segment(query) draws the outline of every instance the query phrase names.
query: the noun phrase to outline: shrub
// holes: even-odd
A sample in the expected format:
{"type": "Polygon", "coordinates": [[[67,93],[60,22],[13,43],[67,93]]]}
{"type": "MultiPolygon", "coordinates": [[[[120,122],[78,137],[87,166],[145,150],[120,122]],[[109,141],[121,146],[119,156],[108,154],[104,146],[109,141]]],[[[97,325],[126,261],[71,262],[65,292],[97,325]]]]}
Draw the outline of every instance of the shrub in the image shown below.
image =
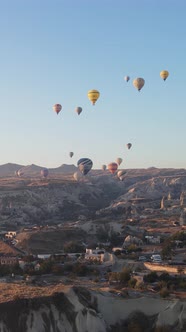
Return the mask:
{"type": "Polygon", "coordinates": [[[161,289],[159,293],[162,298],[165,298],[169,296],[169,290],[165,287],[161,289]]]}
{"type": "Polygon", "coordinates": [[[170,332],[170,327],[163,325],[165,326],[159,326],[155,328],[154,332],[170,332]]]}
{"type": "Polygon", "coordinates": [[[154,271],[148,274],[143,277],[144,282],[147,282],[152,283],[157,281],[158,280],[158,276],[156,272],[154,271]]]}
{"type": "Polygon", "coordinates": [[[169,281],[170,279],[170,275],[168,274],[170,273],[164,272],[159,276],[159,280],[165,281],[169,281]]]}
{"type": "Polygon", "coordinates": [[[137,280],[135,278],[131,278],[128,282],[128,286],[132,288],[134,288],[136,286],[137,280]]]}

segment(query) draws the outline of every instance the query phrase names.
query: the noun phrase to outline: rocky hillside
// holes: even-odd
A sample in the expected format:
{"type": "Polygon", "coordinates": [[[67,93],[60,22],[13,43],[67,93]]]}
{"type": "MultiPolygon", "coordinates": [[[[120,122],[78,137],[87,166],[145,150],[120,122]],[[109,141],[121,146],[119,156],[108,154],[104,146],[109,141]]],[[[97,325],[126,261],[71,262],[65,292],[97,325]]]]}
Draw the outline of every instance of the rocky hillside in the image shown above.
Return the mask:
{"type": "Polygon", "coordinates": [[[186,302],[178,300],[164,300],[153,298],[119,298],[111,293],[90,291],[79,287],[65,287],[63,291],[54,293],[49,296],[24,299],[18,297],[13,301],[0,304],[0,330],[4,332],[13,332],[17,331],[22,332],[87,332],[104,332],[127,331],[132,331],[132,325],[135,330],[146,332],[155,331],[155,327],[160,326],[166,326],[173,332],[182,332],[186,330],[186,302]]]}
{"type": "Polygon", "coordinates": [[[186,176],[184,170],[151,169],[153,170],[128,170],[123,182],[119,180],[116,175],[113,175],[99,171],[93,171],[79,183],[74,180],[72,175],[67,178],[34,179],[26,178],[2,178],[0,181],[0,225],[11,223],[18,225],[52,223],[58,222],[58,223],[70,220],[77,220],[80,215],[90,219],[96,216],[103,216],[112,217],[117,214],[127,217],[131,211],[131,207],[139,208],[139,212],[142,212],[146,207],[150,208],[159,209],[162,198],[172,200],[172,205],[179,200],[181,195],[184,202],[184,194],[186,191],[186,176]]]}

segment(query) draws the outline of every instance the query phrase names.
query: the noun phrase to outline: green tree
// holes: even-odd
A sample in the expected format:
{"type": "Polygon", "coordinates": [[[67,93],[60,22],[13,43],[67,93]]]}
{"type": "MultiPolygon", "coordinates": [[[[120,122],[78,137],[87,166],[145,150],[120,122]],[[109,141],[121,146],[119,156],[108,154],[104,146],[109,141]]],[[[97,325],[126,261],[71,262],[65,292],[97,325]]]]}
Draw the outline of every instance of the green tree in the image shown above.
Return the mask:
{"type": "Polygon", "coordinates": [[[180,265],[180,266],[177,267],[177,271],[180,275],[184,274],[184,267],[180,265]]]}
{"type": "Polygon", "coordinates": [[[122,272],[119,273],[119,280],[120,282],[125,284],[126,283],[130,280],[131,275],[131,271],[130,269],[125,267],[125,268],[122,269],[122,272]]]}
{"type": "Polygon", "coordinates": [[[131,278],[128,282],[128,286],[132,288],[135,288],[137,281],[135,278],[131,278]]]}
{"type": "Polygon", "coordinates": [[[40,272],[45,274],[50,273],[52,272],[53,262],[50,260],[47,260],[43,261],[40,265],[40,272]]]}
{"type": "Polygon", "coordinates": [[[143,277],[144,282],[151,283],[156,282],[158,280],[158,276],[156,272],[154,271],[152,272],[151,272],[143,277]]]}

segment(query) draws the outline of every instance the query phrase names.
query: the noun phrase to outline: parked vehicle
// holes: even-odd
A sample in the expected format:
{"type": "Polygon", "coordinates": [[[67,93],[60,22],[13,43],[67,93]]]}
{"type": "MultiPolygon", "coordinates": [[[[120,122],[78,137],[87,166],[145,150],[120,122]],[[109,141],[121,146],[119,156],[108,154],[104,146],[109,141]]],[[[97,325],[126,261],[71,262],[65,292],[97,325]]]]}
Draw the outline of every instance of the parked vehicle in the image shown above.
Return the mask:
{"type": "Polygon", "coordinates": [[[162,261],[161,256],[159,254],[155,254],[151,256],[151,258],[152,262],[157,263],[161,263],[162,261]]]}
{"type": "Polygon", "coordinates": [[[147,258],[144,256],[139,256],[138,260],[141,261],[147,261],[147,258]]]}

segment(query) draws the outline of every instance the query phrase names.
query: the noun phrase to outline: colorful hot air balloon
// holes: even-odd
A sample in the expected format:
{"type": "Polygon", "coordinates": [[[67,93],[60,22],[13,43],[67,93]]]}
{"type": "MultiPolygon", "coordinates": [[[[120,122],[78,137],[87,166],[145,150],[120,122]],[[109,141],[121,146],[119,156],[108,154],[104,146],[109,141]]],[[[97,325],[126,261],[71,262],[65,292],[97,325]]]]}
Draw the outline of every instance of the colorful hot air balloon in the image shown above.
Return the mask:
{"type": "Polygon", "coordinates": [[[98,99],[100,95],[99,91],[95,90],[89,90],[88,93],[88,97],[90,101],[91,101],[94,106],[95,104],[95,103],[98,99]]]}
{"type": "Polygon", "coordinates": [[[124,160],[121,158],[118,158],[117,157],[116,162],[119,166],[122,162],[124,160]]]}
{"type": "Polygon", "coordinates": [[[59,113],[60,112],[62,108],[61,104],[55,104],[53,107],[53,109],[58,115],[59,113]]]}
{"type": "Polygon", "coordinates": [[[129,150],[132,146],[132,144],[131,143],[127,143],[126,145],[129,150]]]}
{"type": "Polygon", "coordinates": [[[69,152],[69,156],[72,158],[74,154],[73,152],[69,152]]]}
{"type": "Polygon", "coordinates": [[[75,110],[78,115],[80,115],[81,111],[82,113],[82,108],[80,107],[76,107],[76,109],[75,110]]]}
{"type": "Polygon", "coordinates": [[[102,170],[104,170],[105,171],[107,166],[106,165],[102,165],[102,170]]]}
{"type": "Polygon", "coordinates": [[[127,83],[130,79],[130,77],[129,76],[125,76],[124,79],[127,83]]]}
{"type": "Polygon", "coordinates": [[[169,76],[169,72],[166,70],[164,70],[160,72],[160,77],[165,81],[168,77],[169,76]]]}
{"type": "Polygon", "coordinates": [[[142,78],[137,78],[133,80],[133,86],[137,89],[139,90],[137,91],[140,91],[144,85],[145,84],[145,80],[142,78]]]}
{"type": "Polygon", "coordinates": [[[126,174],[126,171],[122,170],[119,170],[117,173],[118,178],[119,178],[122,182],[126,174]]]}
{"type": "Polygon", "coordinates": [[[113,162],[111,163],[107,166],[107,167],[109,171],[113,174],[117,171],[118,167],[118,164],[114,162],[113,162]]]}
{"type": "Polygon", "coordinates": [[[83,175],[85,175],[89,172],[93,165],[92,159],[91,161],[89,158],[81,158],[77,163],[77,165],[80,171],[83,175]]]}

